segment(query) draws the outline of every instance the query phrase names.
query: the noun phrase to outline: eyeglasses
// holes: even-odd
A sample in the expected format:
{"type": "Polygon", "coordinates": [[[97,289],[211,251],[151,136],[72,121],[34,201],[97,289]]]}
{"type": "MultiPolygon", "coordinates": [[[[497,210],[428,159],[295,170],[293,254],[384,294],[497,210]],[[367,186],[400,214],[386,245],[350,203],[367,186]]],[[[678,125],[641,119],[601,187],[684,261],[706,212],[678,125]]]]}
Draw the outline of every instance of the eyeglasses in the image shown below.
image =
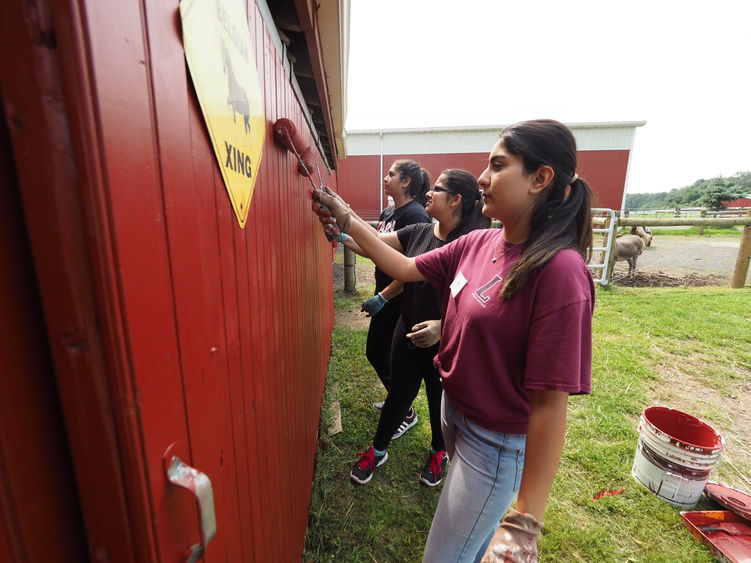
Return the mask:
{"type": "Polygon", "coordinates": [[[448,192],[451,191],[447,189],[437,185],[435,185],[428,191],[435,192],[448,192]]]}

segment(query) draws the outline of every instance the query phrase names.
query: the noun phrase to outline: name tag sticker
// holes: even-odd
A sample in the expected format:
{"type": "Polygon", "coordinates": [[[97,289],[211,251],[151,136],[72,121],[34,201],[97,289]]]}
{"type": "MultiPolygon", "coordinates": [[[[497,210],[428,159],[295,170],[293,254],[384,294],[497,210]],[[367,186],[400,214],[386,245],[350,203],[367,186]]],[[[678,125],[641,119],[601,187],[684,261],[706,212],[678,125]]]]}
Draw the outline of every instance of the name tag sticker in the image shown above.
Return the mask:
{"type": "Polygon", "coordinates": [[[450,286],[451,296],[455,298],[467,283],[467,279],[466,279],[461,271],[459,271],[455,278],[450,286]]]}

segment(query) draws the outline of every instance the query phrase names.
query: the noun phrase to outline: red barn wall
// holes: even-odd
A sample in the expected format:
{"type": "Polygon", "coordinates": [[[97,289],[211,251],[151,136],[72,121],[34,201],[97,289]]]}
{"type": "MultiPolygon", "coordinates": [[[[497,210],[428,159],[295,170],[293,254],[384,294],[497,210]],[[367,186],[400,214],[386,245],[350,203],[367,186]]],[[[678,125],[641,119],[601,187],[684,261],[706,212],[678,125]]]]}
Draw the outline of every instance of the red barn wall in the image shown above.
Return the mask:
{"type": "MultiPolygon", "coordinates": [[[[414,159],[430,172],[432,182],[436,180],[441,171],[447,168],[465,169],[477,177],[481,174],[487,164],[488,153],[449,153],[445,154],[417,154],[383,155],[384,170],[380,172],[380,155],[364,155],[350,156],[340,163],[338,171],[340,194],[366,220],[376,220],[381,210],[382,189],[380,180],[393,162],[399,159],[414,159]]],[[[620,209],[625,186],[629,155],[629,150],[592,150],[578,152],[578,173],[589,182],[594,194],[593,206],[620,209]]]]}
{"type": "MultiPolygon", "coordinates": [[[[213,483],[218,533],[207,549],[206,561],[299,561],[302,556],[313,473],[321,402],[333,328],[332,251],[310,209],[308,180],[298,175],[294,157],[273,143],[270,123],[281,116],[291,118],[312,146],[312,137],[264,20],[253,2],[248,3],[249,28],[265,101],[267,141],[246,228],[239,229],[210,144],[184,60],[177,2],[161,1],[44,0],[36,3],[8,3],[3,7],[2,52],[26,54],[1,57],[2,90],[43,314],[74,466],[90,557],[98,561],[178,561],[200,537],[195,499],[166,481],[162,457],[170,445],[180,458],[208,475],[213,483]]],[[[324,181],[336,189],[336,173],[325,173],[324,181]]],[[[25,439],[36,444],[32,428],[25,439]]]]}

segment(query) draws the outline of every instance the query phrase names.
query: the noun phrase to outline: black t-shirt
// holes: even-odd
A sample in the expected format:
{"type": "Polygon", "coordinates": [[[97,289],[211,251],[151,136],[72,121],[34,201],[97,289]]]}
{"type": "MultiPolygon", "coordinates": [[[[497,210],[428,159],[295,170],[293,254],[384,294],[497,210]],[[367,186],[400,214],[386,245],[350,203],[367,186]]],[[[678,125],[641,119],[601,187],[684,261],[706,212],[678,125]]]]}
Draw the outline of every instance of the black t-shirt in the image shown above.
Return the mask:
{"type": "MultiPolygon", "coordinates": [[[[401,315],[404,321],[404,328],[410,332],[413,325],[426,320],[436,320],[441,319],[441,293],[432,285],[428,282],[409,282],[404,285],[403,298],[401,304],[401,315]]],[[[414,257],[443,246],[446,242],[434,236],[433,224],[413,224],[397,231],[397,236],[406,256],[414,257]]]]}
{"type": "MultiPolygon", "coordinates": [[[[379,218],[377,230],[382,233],[386,233],[393,232],[413,224],[430,224],[431,220],[424,208],[419,202],[413,200],[397,209],[392,205],[383,210],[379,218]]],[[[394,280],[376,267],[375,272],[375,289],[376,293],[381,291],[394,280]]]]}

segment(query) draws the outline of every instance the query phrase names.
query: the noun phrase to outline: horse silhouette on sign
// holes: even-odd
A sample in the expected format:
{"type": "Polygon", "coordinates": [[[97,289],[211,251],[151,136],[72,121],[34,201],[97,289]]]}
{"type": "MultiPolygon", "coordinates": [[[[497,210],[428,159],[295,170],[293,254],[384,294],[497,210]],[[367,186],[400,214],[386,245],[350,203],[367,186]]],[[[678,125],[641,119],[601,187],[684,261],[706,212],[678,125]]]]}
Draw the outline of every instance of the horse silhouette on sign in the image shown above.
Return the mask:
{"type": "Polygon", "coordinates": [[[230,58],[224,43],[222,42],[221,48],[222,52],[223,71],[227,77],[228,87],[228,95],[227,102],[233,111],[233,122],[236,122],[236,114],[238,113],[243,116],[245,133],[249,133],[251,129],[249,120],[250,116],[250,111],[247,93],[243,87],[238,82],[232,67],[230,58]]]}

